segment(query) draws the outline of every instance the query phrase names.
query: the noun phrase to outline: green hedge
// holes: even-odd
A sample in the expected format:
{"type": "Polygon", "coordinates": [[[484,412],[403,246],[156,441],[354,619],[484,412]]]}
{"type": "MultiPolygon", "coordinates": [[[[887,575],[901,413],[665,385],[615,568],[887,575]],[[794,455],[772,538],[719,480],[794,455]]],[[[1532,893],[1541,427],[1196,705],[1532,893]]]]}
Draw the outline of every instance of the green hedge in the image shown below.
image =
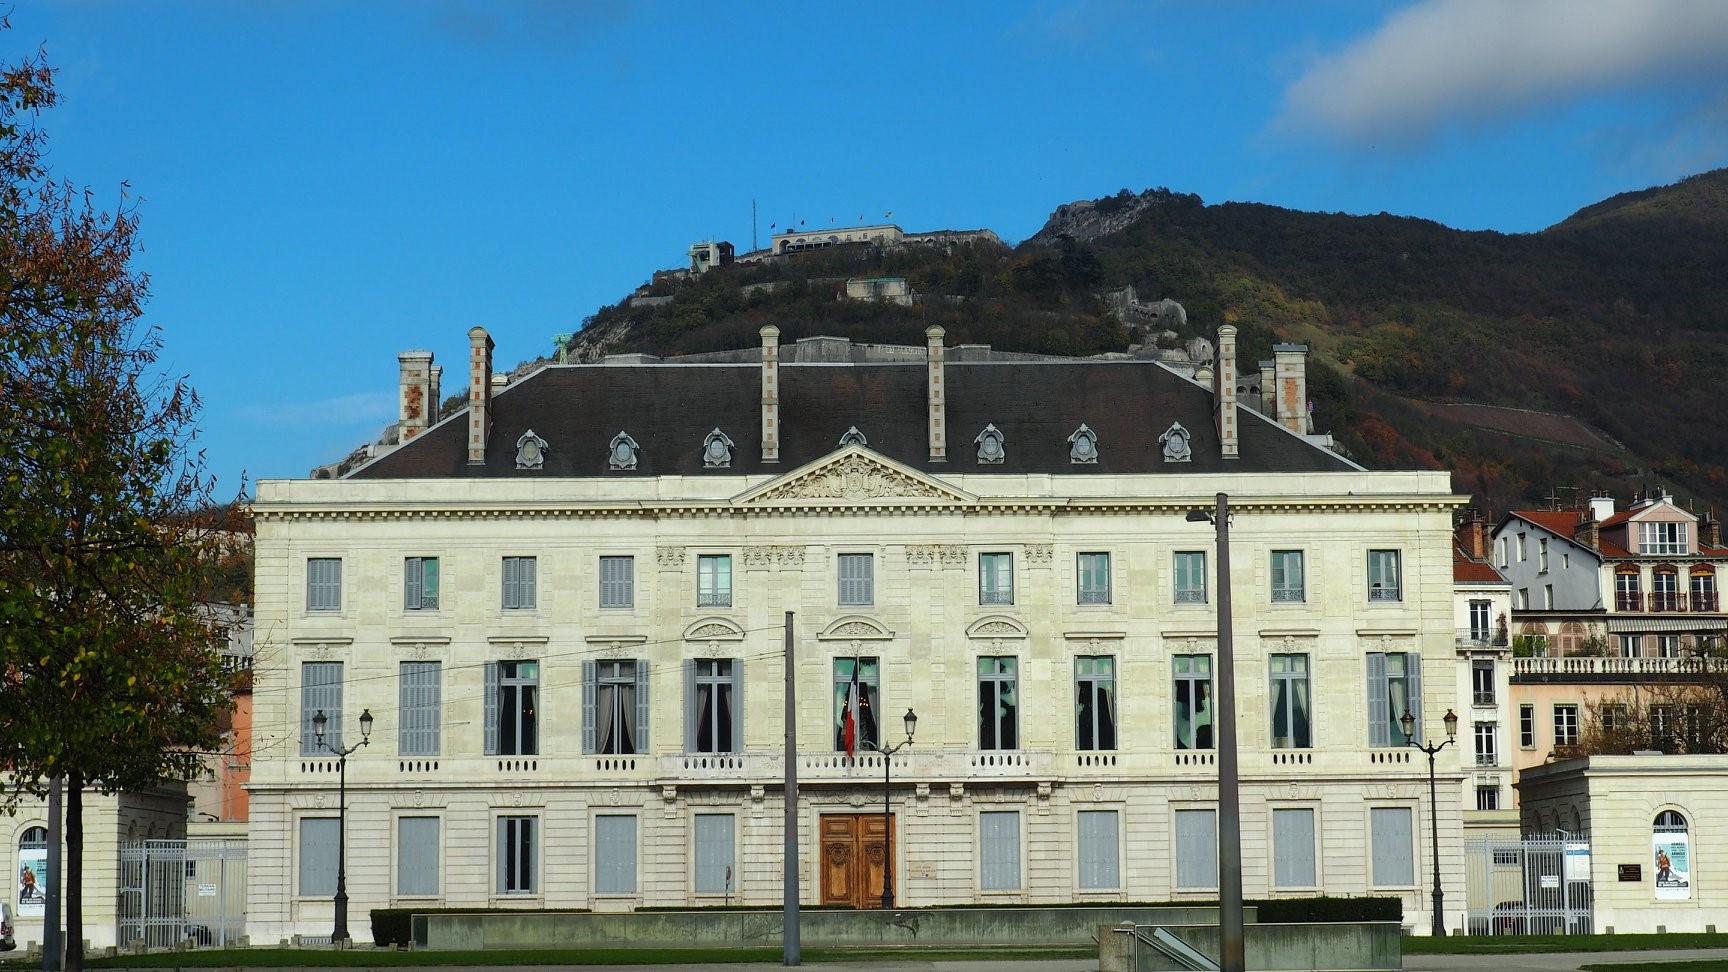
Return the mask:
{"type": "Polygon", "coordinates": [[[1320,897],[1256,900],[1244,902],[1257,908],[1258,923],[1338,923],[1368,921],[1402,921],[1402,900],[1395,897],[1320,897]]]}
{"type": "Polygon", "coordinates": [[[587,913],[590,909],[557,909],[549,911],[537,909],[485,908],[396,908],[370,910],[372,935],[375,945],[382,947],[412,944],[412,919],[413,915],[520,913],[531,910],[537,913],[587,913]]]}

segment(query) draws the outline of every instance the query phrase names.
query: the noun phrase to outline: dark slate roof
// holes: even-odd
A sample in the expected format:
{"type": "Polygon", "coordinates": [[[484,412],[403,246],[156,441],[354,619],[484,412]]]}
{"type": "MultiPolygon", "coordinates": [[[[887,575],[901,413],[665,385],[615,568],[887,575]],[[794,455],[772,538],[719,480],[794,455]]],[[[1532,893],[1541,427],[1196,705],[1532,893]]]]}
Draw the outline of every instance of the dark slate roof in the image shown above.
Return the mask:
{"type": "Polygon", "coordinates": [[[1239,459],[1220,459],[1210,391],[1153,362],[1049,360],[1033,362],[947,362],[948,462],[928,460],[925,362],[822,365],[784,362],[780,367],[781,460],[776,464],[761,463],[760,364],[551,365],[494,394],[493,425],[485,465],[468,465],[466,410],[351,474],[353,478],[714,475],[786,472],[833,452],[850,425],[864,433],[870,449],[912,467],[935,473],[1042,473],[1061,474],[1348,471],[1357,466],[1286,431],[1245,406],[1239,409],[1239,459]],[[706,470],[700,455],[706,435],[717,427],[735,442],[731,469],[706,470]],[[1166,463],[1157,437],[1177,421],[1191,433],[1192,462],[1166,463]],[[530,428],[549,445],[543,470],[515,469],[516,440],[530,428]],[[998,465],[979,465],[973,440],[988,422],[1004,433],[1006,461],[998,465]],[[1097,434],[1100,458],[1096,466],[1071,463],[1067,439],[1083,422],[1097,434]],[[608,470],[609,442],[623,430],[641,446],[635,471],[608,470]]]}

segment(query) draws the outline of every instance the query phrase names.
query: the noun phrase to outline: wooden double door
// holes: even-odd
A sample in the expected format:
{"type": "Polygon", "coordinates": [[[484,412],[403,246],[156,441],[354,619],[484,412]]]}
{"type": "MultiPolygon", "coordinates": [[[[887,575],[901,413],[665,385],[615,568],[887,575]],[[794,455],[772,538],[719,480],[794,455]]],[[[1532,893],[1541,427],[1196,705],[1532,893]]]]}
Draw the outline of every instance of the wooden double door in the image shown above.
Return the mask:
{"type": "MultiPolygon", "coordinates": [[[[893,817],[885,823],[883,813],[825,814],[820,817],[821,904],[848,906],[860,908],[881,908],[885,868],[891,864],[889,843],[892,837],[893,817]]],[[[900,897],[896,880],[896,900],[900,897]]]]}

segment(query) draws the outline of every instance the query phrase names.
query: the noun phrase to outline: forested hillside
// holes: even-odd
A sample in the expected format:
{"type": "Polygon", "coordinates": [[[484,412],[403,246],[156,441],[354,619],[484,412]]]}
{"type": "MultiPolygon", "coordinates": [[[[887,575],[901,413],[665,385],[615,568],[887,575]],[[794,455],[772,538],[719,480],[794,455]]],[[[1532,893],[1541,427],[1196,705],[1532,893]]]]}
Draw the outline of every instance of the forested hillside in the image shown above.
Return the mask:
{"type": "Polygon", "coordinates": [[[1623,497],[1640,485],[1661,483],[1703,505],[1728,506],[1728,436],[1718,422],[1721,383],[1728,369],[1728,171],[1720,169],[1670,186],[1612,197],[1538,234],[1463,232],[1421,219],[1298,212],[1255,204],[1205,205],[1200,198],[1159,189],[1062,207],[1046,230],[1018,247],[840,248],[716,270],[688,281],[664,280],[640,293],[671,299],[652,307],[621,304],[594,313],[572,343],[577,355],[627,351],[673,354],[753,346],[759,326],[775,322],[787,340],[818,333],[851,335],[856,340],[919,344],[926,324],[942,323],[952,343],[989,343],[1001,349],[1082,355],[1121,350],[1155,335],[1120,319],[1100,295],[1130,285],[1143,301],[1172,298],[1188,310],[1184,339],[1232,321],[1242,328],[1242,361],[1251,367],[1279,340],[1309,344],[1317,429],[1334,432],[1356,460],[1371,467],[1452,468],[1457,486],[1491,510],[1570,499],[1572,490],[1613,489],[1623,497]],[[904,276],[921,299],[910,307],[838,299],[847,277],[904,276]]]}

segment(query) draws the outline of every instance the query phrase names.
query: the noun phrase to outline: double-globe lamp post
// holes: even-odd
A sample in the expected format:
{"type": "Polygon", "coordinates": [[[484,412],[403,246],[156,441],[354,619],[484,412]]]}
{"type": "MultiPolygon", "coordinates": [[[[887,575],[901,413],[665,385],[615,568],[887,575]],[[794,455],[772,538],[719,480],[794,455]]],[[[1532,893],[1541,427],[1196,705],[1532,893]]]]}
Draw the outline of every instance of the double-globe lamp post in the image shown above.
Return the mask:
{"type": "Polygon", "coordinates": [[[1417,744],[1415,740],[1416,718],[1407,710],[1399,721],[1408,745],[1413,746],[1428,756],[1429,768],[1431,808],[1430,816],[1433,869],[1432,936],[1442,937],[1446,935],[1443,912],[1443,895],[1441,883],[1438,829],[1436,771],[1435,757],[1439,751],[1456,740],[1458,716],[1449,708],[1443,718],[1447,739],[1435,744],[1417,744]]]}
{"type": "Polygon", "coordinates": [[[373,722],[369,709],[364,710],[358,720],[363,737],[360,742],[344,748],[332,747],[326,739],[327,716],[320,708],[312,719],[317,747],[333,754],[338,758],[339,776],[339,813],[337,878],[334,899],[334,925],[332,935],[332,945],[339,946],[348,940],[347,921],[348,898],[345,880],[345,774],[347,757],[368,744],[373,722]]]}
{"type": "Polygon", "coordinates": [[[906,737],[905,741],[891,747],[885,747],[879,744],[874,747],[883,757],[884,773],[884,871],[882,901],[882,909],[893,908],[894,894],[893,886],[894,864],[892,837],[891,798],[890,794],[891,774],[891,757],[902,749],[912,744],[917,721],[914,711],[910,707],[903,718],[906,737]]]}

